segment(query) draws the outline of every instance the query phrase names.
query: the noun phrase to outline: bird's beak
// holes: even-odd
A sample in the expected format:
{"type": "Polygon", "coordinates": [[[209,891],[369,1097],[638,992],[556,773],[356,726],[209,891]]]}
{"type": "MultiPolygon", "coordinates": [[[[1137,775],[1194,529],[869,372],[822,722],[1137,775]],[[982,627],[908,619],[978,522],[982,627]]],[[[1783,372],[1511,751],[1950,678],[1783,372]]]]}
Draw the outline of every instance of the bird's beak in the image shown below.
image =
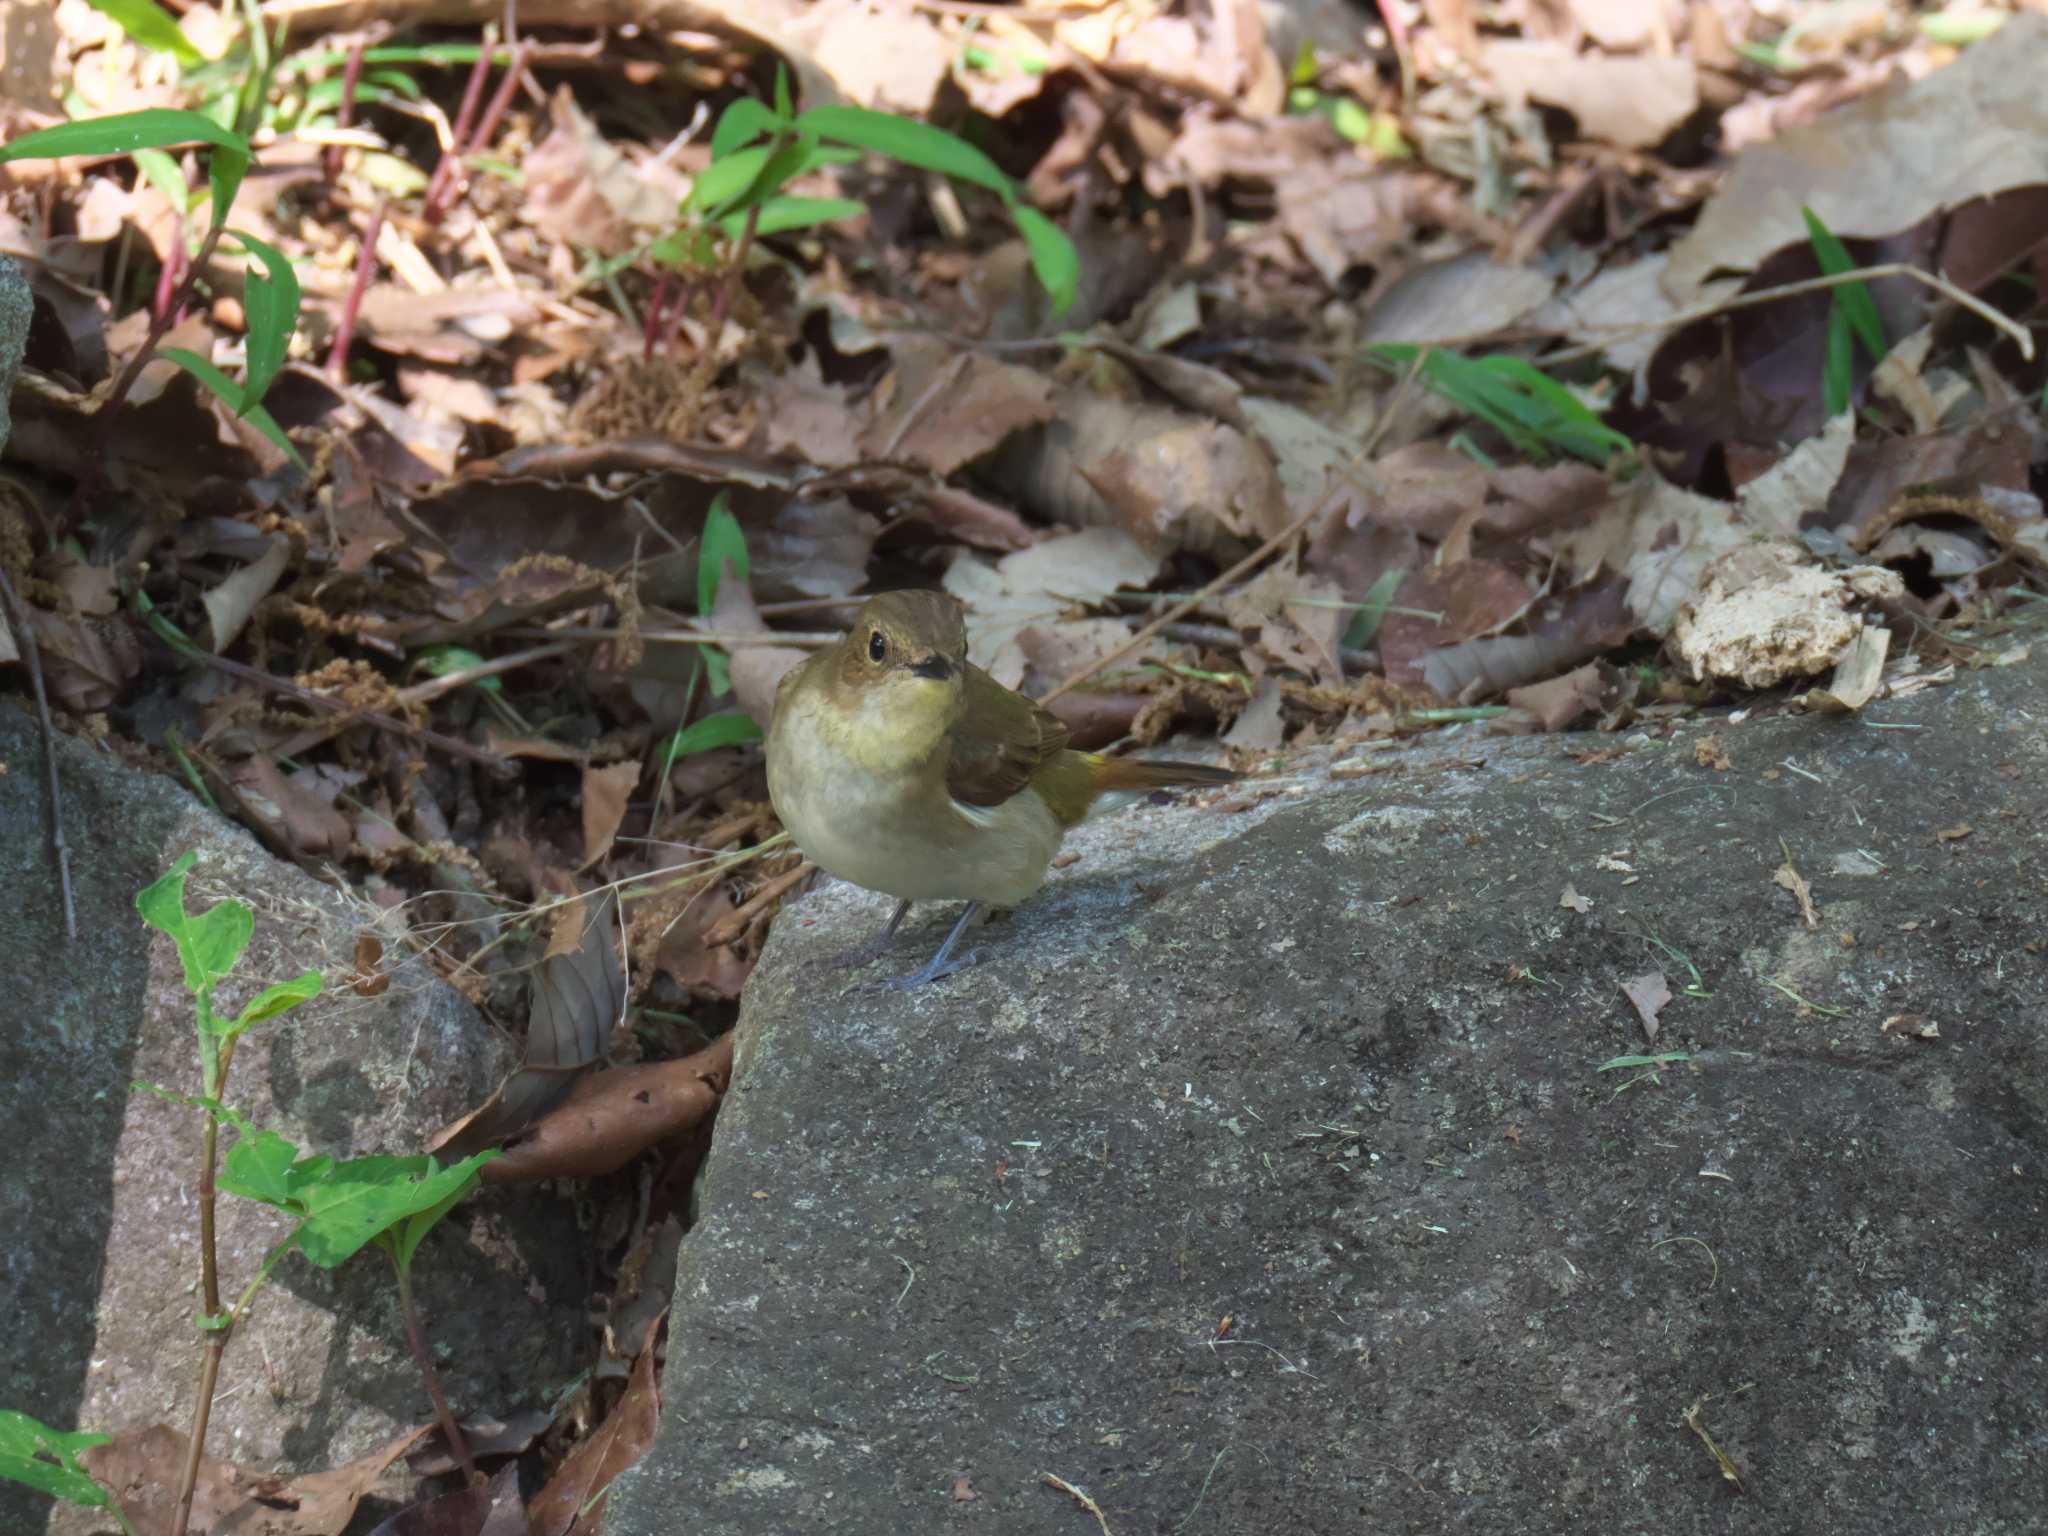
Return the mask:
{"type": "Polygon", "coordinates": [[[943,682],[952,676],[953,668],[947,658],[939,654],[936,653],[912,664],[908,669],[914,676],[943,682]]]}

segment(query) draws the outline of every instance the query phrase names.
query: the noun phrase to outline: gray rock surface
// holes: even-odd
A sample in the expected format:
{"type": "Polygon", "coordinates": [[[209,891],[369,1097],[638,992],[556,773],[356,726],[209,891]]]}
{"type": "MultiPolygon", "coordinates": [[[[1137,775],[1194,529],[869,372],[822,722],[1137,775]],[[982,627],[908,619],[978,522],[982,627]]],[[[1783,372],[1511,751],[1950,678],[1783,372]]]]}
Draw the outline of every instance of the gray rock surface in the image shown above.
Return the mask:
{"type": "MultiPolygon", "coordinates": [[[[44,829],[41,755],[31,718],[17,700],[0,702],[0,1060],[0,1319],[0,1403],[66,1429],[189,1423],[196,1371],[198,1114],[129,1088],[138,1079],[198,1092],[192,1015],[171,942],[140,924],[133,897],[189,848],[202,854],[186,888],[194,910],[232,893],[255,909],[255,939],[221,998],[231,1010],[259,986],[317,966],[344,980],[363,919],[337,896],[198,804],[180,783],[131,770],[106,750],[65,738],[59,755],[79,905],[79,943],[67,946],[44,829]]],[[[418,1152],[427,1133],[483,1099],[512,1053],[463,999],[412,961],[379,999],[360,998],[343,986],[242,1040],[226,1097],[257,1123],[331,1155],[418,1152]]],[[[387,1261],[370,1252],[330,1275],[294,1257],[281,1264],[227,1353],[207,1448],[256,1467],[312,1470],[340,1463],[432,1415],[404,1338],[387,1261]]],[[[562,1206],[525,1192],[480,1194],[455,1211],[420,1251],[415,1282],[457,1411],[500,1413],[545,1402],[581,1368],[584,1244],[562,1206]]],[[[222,1200],[222,1272],[237,1293],[281,1234],[280,1219],[243,1201],[222,1200]]],[[[0,1533],[96,1529],[84,1512],[0,1482],[0,1533]]]]}
{"type": "MultiPolygon", "coordinates": [[[[980,967],[908,997],[871,991],[830,959],[880,924],[888,903],[841,886],[786,913],[747,992],[738,1067],[677,1281],[660,1442],[613,1493],[608,1536],[890,1536],[957,1529],[1021,1536],[1596,1532],[2018,1535],[2048,1529],[2048,957],[2048,720],[2039,659],[1875,705],[1862,719],[1766,718],[1718,727],[1731,767],[1695,756],[1708,723],[1623,738],[1457,739],[1360,756],[1380,772],[1342,782],[1313,767],[1242,812],[1149,806],[1083,829],[1079,860],[1011,920],[983,932],[980,967]],[[1673,991],[1653,1047],[1619,983],[1661,967],[1673,991]],[[1773,877],[1787,853],[1811,887],[1817,927],[1773,877]],[[1650,1050],[1686,1053],[1655,1072],[1601,1064],[1650,1050]],[[1739,1491],[1685,1420],[1692,1410],[1743,1480],[1739,1491]],[[1046,1473],[1087,1490],[1099,1523],[1046,1473]]],[[[920,961],[952,913],[915,918],[889,963],[920,961]]]]}
{"type": "Polygon", "coordinates": [[[11,429],[10,398],[24,352],[33,316],[33,299],[27,280],[13,260],[0,256],[0,450],[5,448],[11,429]]]}

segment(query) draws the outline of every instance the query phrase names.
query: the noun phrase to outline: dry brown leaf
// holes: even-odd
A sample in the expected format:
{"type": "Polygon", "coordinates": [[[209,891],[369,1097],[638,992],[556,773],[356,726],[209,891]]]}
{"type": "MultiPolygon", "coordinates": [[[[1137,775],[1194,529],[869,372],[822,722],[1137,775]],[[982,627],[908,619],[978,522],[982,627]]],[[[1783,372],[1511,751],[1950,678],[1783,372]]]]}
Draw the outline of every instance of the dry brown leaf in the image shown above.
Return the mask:
{"type": "MultiPolygon", "coordinates": [[[[191,1531],[232,1531],[238,1536],[340,1536],[362,1499],[427,1428],[423,1425],[337,1469],[292,1477],[260,1472],[203,1455],[193,1501],[191,1531]]],[[[110,1442],[84,1451],[80,1459],[97,1481],[111,1491],[140,1536],[168,1536],[188,1442],[184,1432],[159,1424],[120,1432],[110,1442]]]]}
{"type": "Polygon", "coordinates": [[[1773,872],[1773,883],[1795,896],[1804,926],[1810,931],[1819,929],[1819,919],[1812,899],[1810,886],[1788,860],[1773,872]]]}
{"type": "Polygon", "coordinates": [[[584,851],[583,869],[589,869],[609,855],[613,841],[625,816],[629,799],[641,776],[641,764],[630,760],[600,767],[585,766],[582,776],[580,800],[584,851]]]}
{"type": "Polygon", "coordinates": [[[1662,1009],[1672,1000],[1673,995],[1668,980],[1659,969],[1619,982],[1621,989],[1637,1013],[1647,1040],[1654,1042],[1660,1033],[1660,1017],[1662,1009]]]}
{"type": "Polygon", "coordinates": [[[558,1178],[594,1178],[616,1171],[650,1148],[703,1122],[716,1110],[731,1070],[732,1034],[728,1032],[703,1050],[678,1060],[616,1068],[580,1078],[562,1101],[506,1146],[503,1155],[484,1165],[485,1183],[519,1183],[558,1178]]]}

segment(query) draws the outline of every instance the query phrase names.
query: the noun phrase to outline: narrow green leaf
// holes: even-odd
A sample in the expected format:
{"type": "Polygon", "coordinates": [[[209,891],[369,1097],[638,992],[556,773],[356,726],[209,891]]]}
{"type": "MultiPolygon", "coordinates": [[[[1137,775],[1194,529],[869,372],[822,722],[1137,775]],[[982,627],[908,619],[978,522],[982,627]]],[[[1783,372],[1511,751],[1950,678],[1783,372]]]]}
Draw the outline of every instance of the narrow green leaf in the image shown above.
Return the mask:
{"type": "Polygon", "coordinates": [[[244,307],[246,326],[246,372],[239,415],[259,404],[286,360],[300,310],[301,289],[291,262],[276,247],[236,229],[226,233],[255,255],[264,270],[260,274],[252,268],[245,276],[244,307]]]}
{"type": "Polygon", "coordinates": [[[676,732],[667,747],[670,762],[695,753],[744,744],[761,739],[763,732],[751,716],[736,711],[707,716],[676,732]]]}
{"type": "Polygon", "coordinates": [[[769,145],[753,145],[714,160],[695,178],[690,192],[684,201],[684,211],[715,217],[740,198],[753,186],[767,162],[770,150],[769,145]]]}
{"type": "MultiPolygon", "coordinates": [[[[853,199],[776,196],[762,201],[755,225],[756,235],[764,237],[862,215],[868,211],[865,204],[853,199]]],[[[728,235],[738,237],[746,225],[746,213],[735,211],[725,215],[716,222],[728,235]]]]}
{"type": "Polygon", "coordinates": [[[1845,306],[1837,302],[1829,307],[1822,382],[1824,409],[1830,418],[1848,409],[1853,396],[1853,339],[1852,324],[1845,306]]]}
{"type": "Polygon", "coordinates": [[[796,118],[797,128],[920,168],[933,171],[995,191],[1008,202],[1016,202],[1017,194],[1011,182],[988,157],[956,136],[919,121],[851,106],[833,104],[815,107],[796,118]]]}
{"type": "Polygon", "coordinates": [[[132,156],[139,170],[170,202],[182,219],[190,214],[191,190],[181,169],[171,155],[160,149],[145,148],[134,151],[132,156]]]}
{"type": "Polygon", "coordinates": [[[787,67],[778,59],[774,88],[775,108],[776,113],[785,120],[793,118],[794,108],[787,67]]]}
{"type": "MultiPolygon", "coordinates": [[[[1882,361],[1888,350],[1882,323],[1867,284],[1860,281],[1842,285],[1833,290],[1833,303],[1846,313],[1850,325],[1872,362],[1882,361]]],[[[1801,211],[1818,264],[1825,275],[1836,276],[1855,270],[1857,264],[1842,242],[1809,207],[1802,206],[1801,211]]]]}
{"type": "Polygon", "coordinates": [[[1071,308],[1078,293],[1079,261],[1075,247],[1060,228],[1036,208],[1018,204],[1013,206],[1013,215],[1026,244],[1035,273],[1051,299],[1055,315],[1061,315],[1071,308]]]}
{"type": "Polygon", "coordinates": [[[720,116],[711,138],[711,157],[714,162],[727,157],[737,150],[764,136],[775,134],[788,126],[787,121],[756,97],[740,97],[732,102],[720,116]]]}
{"type": "Polygon", "coordinates": [[[306,462],[266,408],[260,405],[243,406],[240,387],[209,361],[184,348],[163,347],[158,354],[190,373],[283,452],[303,471],[310,472],[306,462]]]}
{"type": "Polygon", "coordinates": [[[24,159],[79,155],[88,156],[126,155],[140,148],[169,148],[195,143],[209,144],[248,156],[248,140],[197,113],[178,109],[156,108],[71,122],[23,135],[0,149],[0,163],[24,159]]]}
{"type": "Polygon", "coordinates": [[[212,200],[211,217],[215,227],[223,224],[231,210],[240,186],[251,163],[251,156],[246,150],[230,146],[222,146],[215,150],[209,161],[209,181],[212,200]]]}
{"type": "Polygon", "coordinates": [[[111,1495],[87,1473],[77,1458],[82,1451],[111,1442],[111,1435],[55,1430],[20,1412],[0,1409],[0,1478],[20,1483],[66,1501],[94,1508],[112,1508],[111,1495]]]}
{"type": "Polygon", "coordinates": [[[181,32],[173,19],[151,0],[87,0],[90,5],[114,22],[135,43],[153,51],[171,53],[185,68],[196,68],[209,62],[195,45],[181,32]]]}
{"type": "Polygon", "coordinates": [[[1361,600],[1352,620],[1343,637],[1342,645],[1352,648],[1363,648],[1371,644],[1405,577],[1405,572],[1398,568],[1390,568],[1379,575],[1361,600]]]}
{"type": "Polygon", "coordinates": [[[728,494],[722,490],[712,502],[701,538],[697,575],[699,617],[708,617],[714,609],[725,563],[731,561],[735,578],[744,583],[750,579],[750,564],[744,532],[728,507],[728,494]]]}

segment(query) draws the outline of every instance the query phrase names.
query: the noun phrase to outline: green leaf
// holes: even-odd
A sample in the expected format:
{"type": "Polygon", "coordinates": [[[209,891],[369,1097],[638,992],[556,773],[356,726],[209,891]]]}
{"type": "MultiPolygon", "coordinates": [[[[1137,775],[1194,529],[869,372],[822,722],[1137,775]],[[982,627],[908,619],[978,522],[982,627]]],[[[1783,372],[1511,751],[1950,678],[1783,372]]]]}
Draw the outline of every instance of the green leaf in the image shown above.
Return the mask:
{"type": "Polygon", "coordinates": [[[1845,306],[1835,302],[1829,309],[1822,379],[1824,409],[1830,418],[1848,409],[1853,397],[1853,347],[1852,323],[1845,306]]]}
{"type": "Polygon", "coordinates": [[[112,1508],[112,1496],[88,1474],[76,1457],[85,1450],[111,1442],[111,1435],[54,1430],[23,1413],[0,1409],[0,1478],[17,1482],[67,1501],[94,1508],[112,1508]]]}
{"type": "Polygon", "coordinates": [[[1405,572],[1398,568],[1389,568],[1378,576],[1361,601],[1341,643],[1349,648],[1363,648],[1370,645],[1405,577],[1405,572]]]}
{"type": "MultiPolygon", "coordinates": [[[[1867,284],[1860,281],[1842,285],[1833,290],[1833,304],[1846,313],[1850,326],[1873,362],[1881,361],[1888,351],[1882,323],[1867,284]]],[[[1820,268],[1825,275],[1836,276],[1856,269],[1856,263],[1844,245],[1809,207],[1802,206],[1801,212],[1820,268]]]]}
{"type": "Polygon", "coordinates": [[[320,995],[323,983],[322,973],[314,968],[288,981],[265,988],[249,1001],[231,1024],[222,1023],[217,1032],[232,1039],[255,1024],[280,1015],[320,995]]]}
{"type": "MultiPolygon", "coordinates": [[[[425,647],[414,657],[414,664],[431,676],[444,676],[483,664],[486,658],[476,651],[464,647],[443,644],[425,647]]],[[[479,679],[468,685],[484,692],[502,692],[502,680],[494,675],[479,679]]]]}
{"type": "MultiPolygon", "coordinates": [[[[772,196],[762,201],[755,225],[756,234],[763,237],[827,223],[864,214],[868,211],[864,203],[852,199],[785,196],[772,196]]],[[[736,237],[742,233],[747,219],[743,211],[724,214],[717,222],[727,234],[736,237]]]]}
{"type": "Polygon", "coordinates": [[[311,1261],[323,1268],[335,1268],[384,1231],[409,1217],[431,1211],[467,1191],[482,1164],[499,1155],[495,1148],[443,1169],[430,1157],[369,1156],[340,1163],[300,1191],[307,1218],[299,1236],[301,1249],[311,1261]]]}
{"type": "Polygon", "coordinates": [[[300,286],[290,261],[276,247],[238,230],[226,232],[259,260],[264,272],[249,270],[244,281],[244,308],[246,324],[246,374],[239,413],[244,416],[260,402],[286,360],[300,310],[300,286]]]}
{"type": "Polygon", "coordinates": [[[711,138],[711,159],[716,162],[761,137],[782,131],[789,126],[786,120],[757,98],[741,97],[731,103],[720,116],[711,138]]]}
{"type": "Polygon", "coordinates": [[[814,107],[795,119],[798,129],[989,189],[1012,203],[1018,196],[1011,182],[987,156],[956,136],[921,122],[857,107],[836,104],[814,107]]]}
{"type": "Polygon", "coordinates": [[[91,6],[114,22],[133,41],[144,48],[173,55],[181,65],[191,69],[204,65],[209,61],[180,30],[173,19],[151,0],[87,0],[91,6]]]}
{"type": "Polygon", "coordinates": [[[774,88],[775,112],[786,121],[794,116],[794,107],[787,70],[784,64],[778,59],[774,88]]]}
{"type": "Polygon", "coordinates": [[[707,716],[676,732],[667,745],[668,761],[673,761],[692,754],[747,743],[761,739],[763,732],[751,716],[736,711],[707,716]]]}
{"type": "Polygon", "coordinates": [[[154,108],[71,122],[23,135],[0,149],[0,163],[23,159],[78,155],[91,156],[125,155],[141,148],[169,148],[200,142],[242,154],[245,167],[250,148],[246,139],[197,113],[178,109],[154,108]]]}
{"type": "Polygon", "coordinates": [[[1019,204],[1013,207],[1013,215],[1027,246],[1035,273],[1051,299],[1055,315],[1064,314],[1074,303],[1078,291],[1079,263],[1075,247],[1055,223],[1036,209],[1019,204]]]}
{"type": "Polygon", "coordinates": [[[145,148],[134,151],[132,156],[139,170],[170,202],[181,218],[190,215],[191,190],[182,171],[171,155],[161,149],[145,148]]]}
{"type": "Polygon", "coordinates": [[[750,577],[750,564],[744,532],[728,507],[728,494],[722,490],[712,502],[701,538],[697,575],[699,616],[708,618],[714,609],[725,563],[731,561],[735,578],[745,583],[750,577]]]}
{"type": "Polygon", "coordinates": [[[295,1194],[292,1172],[299,1162],[297,1147],[280,1134],[270,1131],[242,1132],[224,1157],[218,1180],[220,1188],[229,1193],[280,1209],[291,1210],[295,1194]]]}
{"type": "Polygon", "coordinates": [[[260,405],[243,405],[241,388],[209,361],[184,348],[162,347],[157,354],[190,373],[279,448],[303,471],[310,473],[309,466],[266,408],[260,405]]]}
{"type": "Polygon", "coordinates": [[[500,1153],[493,1148],[471,1159],[472,1177],[451,1188],[443,1198],[432,1206],[413,1213],[384,1234],[400,1270],[409,1271],[418,1247],[427,1234],[469,1191],[478,1180],[473,1170],[500,1153]]]}
{"type": "Polygon", "coordinates": [[[231,898],[223,900],[195,919],[184,909],[184,882],[198,855],[189,851],[163,876],[139,893],[135,903],[145,923],[171,936],[180,958],[188,991],[203,996],[232,969],[253,935],[253,913],[247,905],[231,898]]]}
{"type": "Polygon", "coordinates": [[[225,146],[215,150],[209,161],[209,189],[212,200],[211,218],[214,226],[221,226],[228,216],[252,158],[246,150],[225,146]]]}

